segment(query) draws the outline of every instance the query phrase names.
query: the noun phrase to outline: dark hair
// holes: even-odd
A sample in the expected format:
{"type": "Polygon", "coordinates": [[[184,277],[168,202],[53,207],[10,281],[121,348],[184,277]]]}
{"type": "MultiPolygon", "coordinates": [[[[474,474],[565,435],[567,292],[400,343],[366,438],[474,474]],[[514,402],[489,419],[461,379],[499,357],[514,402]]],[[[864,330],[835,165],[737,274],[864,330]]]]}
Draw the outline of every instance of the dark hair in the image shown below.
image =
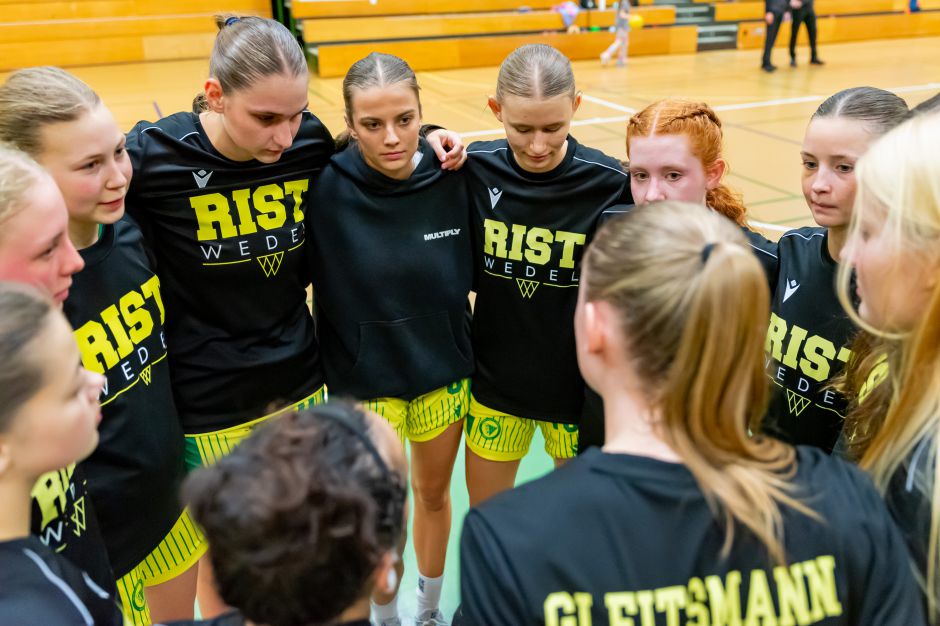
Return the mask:
{"type": "MultiPolygon", "coordinates": [[[[302,47],[286,27],[275,20],[253,16],[237,16],[229,14],[215,15],[215,21],[219,31],[216,37],[210,59],[209,74],[218,80],[223,90],[230,93],[250,86],[262,78],[274,75],[298,76],[307,72],[308,68],[302,47]]],[[[205,94],[200,94],[193,100],[193,111],[197,113],[206,110],[205,94]]]]}
{"type": "MultiPolygon", "coordinates": [[[[407,62],[397,56],[377,52],[373,52],[352,64],[343,80],[342,89],[347,125],[351,127],[353,122],[353,107],[352,102],[354,89],[364,90],[374,87],[380,87],[402,83],[413,91],[418,102],[419,117],[421,113],[420,89],[414,72],[407,62]]],[[[347,129],[335,138],[336,150],[343,150],[352,140],[347,129]]]]}
{"type": "Polygon", "coordinates": [[[906,119],[909,112],[905,101],[892,92],[872,87],[864,86],[845,89],[827,98],[818,108],[811,119],[840,117],[862,121],[870,125],[874,134],[879,135],[883,134],[906,119]]]}
{"type": "Polygon", "coordinates": [[[218,591],[227,603],[240,609],[248,620],[273,626],[302,626],[324,623],[337,617],[363,595],[368,580],[384,554],[396,546],[403,532],[406,491],[404,478],[387,466],[371,441],[367,416],[353,403],[335,402],[302,411],[288,413],[265,425],[215,465],[195,472],[184,482],[184,499],[207,536],[218,591]]]}
{"type": "Polygon", "coordinates": [[[912,116],[936,112],[940,111],[940,92],[912,108],[910,112],[912,116]]]}
{"type": "Polygon", "coordinates": [[[32,344],[47,326],[49,316],[54,310],[49,300],[30,287],[10,282],[0,282],[0,432],[6,432],[15,414],[36,392],[42,384],[43,374],[31,351],[32,344]]]}

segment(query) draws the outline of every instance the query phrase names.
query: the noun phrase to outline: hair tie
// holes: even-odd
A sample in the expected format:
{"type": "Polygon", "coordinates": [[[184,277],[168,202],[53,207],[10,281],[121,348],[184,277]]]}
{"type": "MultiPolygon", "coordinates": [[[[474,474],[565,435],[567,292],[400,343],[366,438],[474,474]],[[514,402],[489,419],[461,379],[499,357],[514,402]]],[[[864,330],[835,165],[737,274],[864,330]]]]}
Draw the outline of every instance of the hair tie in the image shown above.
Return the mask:
{"type": "Polygon", "coordinates": [[[242,20],[238,17],[234,16],[227,18],[224,23],[225,28],[226,27],[230,26],[233,24],[241,21],[242,20]]]}
{"type": "Polygon", "coordinates": [[[716,244],[716,243],[712,242],[708,242],[703,248],[701,252],[701,258],[703,264],[707,263],[709,257],[712,251],[716,244]]]}

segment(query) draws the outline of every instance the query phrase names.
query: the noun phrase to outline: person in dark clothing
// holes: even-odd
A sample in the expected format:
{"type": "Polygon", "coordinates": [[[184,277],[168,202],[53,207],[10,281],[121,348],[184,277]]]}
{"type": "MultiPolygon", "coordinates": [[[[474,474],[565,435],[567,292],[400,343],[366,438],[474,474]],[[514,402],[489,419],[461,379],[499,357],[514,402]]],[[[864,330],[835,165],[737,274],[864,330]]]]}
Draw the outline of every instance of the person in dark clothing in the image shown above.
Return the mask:
{"type": "Polygon", "coordinates": [[[125,611],[133,624],[192,617],[196,590],[196,563],[206,549],[202,537],[180,506],[178,494],[184,472],[182,431],[173,398],[164,332],[164,309],[160,286],[143,245],[142,234],[131,218],[125,216],[124,198],[131,178],[131,163],[124,148],[125,139],[108,108],[88,85],[60,68],[38,67],[14,72],[0,89],[0,138],[23,148],[50,172],[63,194],[69,213],[68,235],[86,263],[75,276],[63,309],[75,332],[85,366],[107,377],[102,399],[101,441],[95,452],[79,465],[88,478],[89,489],[125,611]]]}
{"type": "Polygon", "coordinates": [[[852,465],[811,448],[798,448],[748,432],[747,423],[760,416],[767,392],[762,352],[769,297],[764,273],[739,228],[698,204],[663,202],[638,208],[605,224],[584,256],[575,322],[578,362],[586,380],[604,399],[608,441],[541,479],[496,496],[467,513],[461,538],[461,626],[577,624],[794,623],[852,626],[863,624],[925,625],[926,620],[900,534],[867,476],[852,465]]]}
{"type": "Polygon", "coordinates": [[[384,418],[345,402],[333,402],[293,413],[263,425],[230,454],[215,465],[192,473],[184,487],[184,498],[207,535],[219,593],[237,612],[198,624],[205,626],[239,626],[249,623],[259,626],[291,626],[314,624],[325,626],[369,626],[370,597],[377,591],[392,593],[397,585],[398,546],[404,539],[407,463],[396,433],[384,418]]]}
{"type": "Polygon", "coordinates": [[[790,0],[790,5],[792,18],[791,31],[789,43],[790,64],[792,68],[797,66],[795,48],[800,25],[805,23],[811,51],[810,64],[815,65],[824,65],[823,61],[819,59],[817,48],[817,20],[814,5],[814,0],[790,0]]]}
{"type": "Polygon", "coordinates": [[[767,338],[767,373],[774,391],[762,425],[766,432],[794,445],[813,445],[828,452],[832,450],[843,427],[846,399],[831,385],[851,359],[853,338],[857,329],[840,304],[835,286],[835,278],[851,220],[857,182],[855,164],[875,139],[904,120],[909,115],[905,101],[891,92],[870,87],[845,89],[826,99],[812,116],[806,130],[800,155],[803,163],[802,186],[805,199],[817,225],[788,231],[779,239],[777,251],[779,264],[776,278],[771,283],[772,299],[767,338]]]}
{"type": "MultiPolygon", "coordinates": [[[[24,152],[0,146],[0,280],[29,284],[60,305],[68,298],[74,275],[83,269],[85,263],[68,236],[69,216],[63,196],[52,177],[24,152]]],[[[32,491],[31,532],[55,553],[70,561],[78,569],[87,573],[98,586],[115,595],[114,577],[95,512],[89,496],[88,480],[82,465],[72,464],[66,467],[55,468],[38,478],[32,491]]]]}
{"type": "Polygon", "coordinates": [[[581,255],[593,236],[602,212],[615,205],[630,205],[629,180],[618,161],[600,151],[580,144],[568,131],[581,100],[569,60],[555,48],[542,44],[528,44],[513,51],[500,66],[495,96],[489,99],[489,107],[506,129],[506,139],[473,143],[467,153],[473,209],[476,301],[473,323],[473,344],[476,367],[472,387],[471,409],[465,423],[467,447],[467,483],[471,506],[513,486],[520,461],[528,453],[536,428],[545,436],[545,450],[559,466],[576,455],[585,388],[577,368],[572,325],[581,255]]]}
{"type": "MultiPolygon", "coordinates": [[[[410,441],[414,498],[414,542],[418,564],[417,622],[443,622],[439,607],[451,522],[450,481],[460,444],[463,420],[469,407],[469,377],[473,370],[468,299],[473,277],[469,200],[464,172],[443,171],[426,141],[420,137],[421,107],[416,76],[406,62],[392,55],[373,53],[353,64],[343,82],[348,145],[332,157],[311,193],[306,229],[322,359],[331,395],[355,398],[389,421],[404,442],[410,441]]],[[[398,623],[397,600],[393,597],[376,597],[374,611],[380,626],[398,623]]]]}
{"type": "Polygon", "coordinates": [[[854,214],[838,278],[838,293],[848,316],[879,340],[887,357],[871,371],[870,382],[885,389],[886,393],[870,393],[846,419],[846,433],[865,432],[863,446],[852,445],[861,467],[871,473],[905,539],[922,588],[932,623],[940,619],[940,577],[936,568],[940,560],[938,504],[937,457],[940,421],[940,353],[937,333],[940,328],[940,208],[940,115],[916,115],[874,142],[857,164],[858,189],[854,214]]]}
{"type": "MultiPolygon", "coordinates": [[[[123,616],[114,596],[101,588],[89,576],[39,538],[30,535],[31,494],[40,476],[74,464],[91,453],[98,442],[97,425],[101,418],[98,396],[106,379],[81,367],[78,347],[67,322],[50,298],[31,287],[0,281],[0,625],[36,624],[70,626],[122,626],[123,616]]],[[[16,185],[9,180],[2,180],[0,196],[16,185]]],[[[0,162],[0,176],[8,172],[0,162]]]]}
{"type": "Polygon", "coordinates": [[[788,0],[765,0],[765,14],[764,18],[767,25],[766,30],[762,60],[761,69],[769,73],[774,72],[777,68],[771,62],[772,51],[782,22],[789,9],[788,0]]]}

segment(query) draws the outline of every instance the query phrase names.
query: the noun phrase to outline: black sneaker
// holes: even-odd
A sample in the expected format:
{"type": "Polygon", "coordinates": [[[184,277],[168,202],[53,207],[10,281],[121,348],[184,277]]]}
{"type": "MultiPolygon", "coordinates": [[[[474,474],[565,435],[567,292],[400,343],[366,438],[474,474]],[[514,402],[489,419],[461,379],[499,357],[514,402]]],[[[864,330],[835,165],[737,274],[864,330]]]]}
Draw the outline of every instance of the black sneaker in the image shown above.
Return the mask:
{"type": "Polygon", "coordinates": [[[769,64],[765,64],[761,66],[762,70],[768,73],[772,73],[773,72],[777,69],[775,65],[769,64]]]}
{"type": "Polygon", "coordinates": [[[790,67],[797,67],[797,62],[795,57],[791,57],[790,63],[790,67]]]}
{"type": "Polygon", "coordinates": [[[817,58],[813,58],[810,62],[812,65],[816,65],[821,66],[826,64],[821,60],[817,58]]]}

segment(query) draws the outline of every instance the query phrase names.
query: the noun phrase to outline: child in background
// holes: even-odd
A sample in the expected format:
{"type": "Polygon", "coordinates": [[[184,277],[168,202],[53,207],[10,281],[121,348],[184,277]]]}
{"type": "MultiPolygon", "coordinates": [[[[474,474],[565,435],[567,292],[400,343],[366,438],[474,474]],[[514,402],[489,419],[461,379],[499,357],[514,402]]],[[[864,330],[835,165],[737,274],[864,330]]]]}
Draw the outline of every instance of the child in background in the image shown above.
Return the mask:
{"type": "Polygon", "coordinates": [[[631,29],[629,18],[630,18],[630,5],[628,0],[622,0],[618,4],[616,9],[615,32],[615,40],[600,56],[601,63],[605,66],[610,62],[613,55],[618,52],[617,66],[622,67],[626,65],[629,39],[629,33],[631,29]]]}

